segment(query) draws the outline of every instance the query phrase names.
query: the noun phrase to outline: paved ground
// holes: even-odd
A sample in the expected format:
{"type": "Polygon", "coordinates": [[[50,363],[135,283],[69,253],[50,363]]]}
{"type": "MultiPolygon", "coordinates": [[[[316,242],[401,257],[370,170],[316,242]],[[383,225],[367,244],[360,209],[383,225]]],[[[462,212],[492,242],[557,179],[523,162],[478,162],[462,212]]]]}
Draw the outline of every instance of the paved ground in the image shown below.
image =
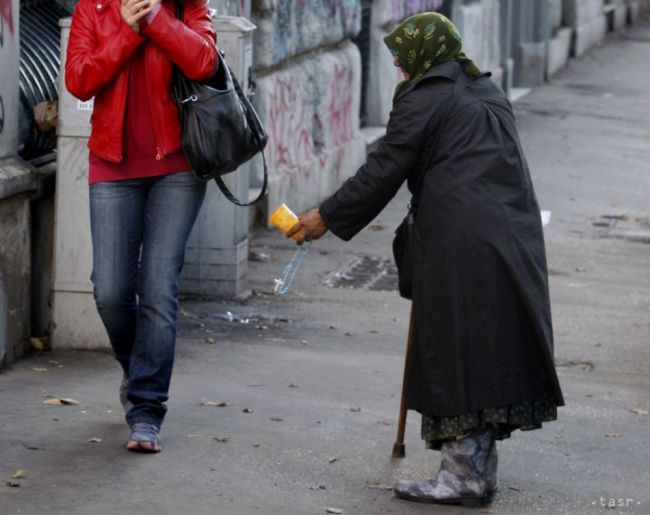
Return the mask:
{"type": "MultiPolygon", "coordinates": [[[[408,306],[393,292],[331,288],[324,285],[326,277],[360,254],[388,258],[392,231],[402,216],[407,198],[403,192],[369,229],[348,245],[329,237],[315,244],[293,293],[280,299],[271,295],[272,283],[294,249],[276,233],[260,230],[253,240],[254,251],[272,256],[269,262],[251,262],[251,285],[257,294],[244,304],[185,301],[170,411],[163,433],[164,452],[156,456],[135,456],[122,449],[127,432],[117,403],[118,369],[108,354],[55,351],[24,360],[0,374],[0,513],[5,514],[322,514],[329,506],[350,513],[461,513],[464,509],[414,505],[396,500],[380,485],[390,485],[397,478],[428,475],[438,464],[438,454],[424,450],[419,437],[419,415],[409,415],[406,459],[394,461],[389,457],[395,434],[408,306]],[[80,405],[58,407],[41,404],[47,395],[75,398],[80,405]],[[13,488],[4,483],[20,468],[25,474],[13,488]],[[202,400],[227,401],[227,407],[199,406],[202,400]],[[250,322],[227,321],[227,311],[250,322]]],[[[559,372],[568,402],[557,421],[535,432],[519,433],[501,446],[500,493],[488,513],[521,514],[650,513],[650,415],[650,350],[650,66],[650,25],[646,25],[574,62],[550,83],[517,103],[519,125],[542,207],[553,212],[547,235],[559,372]],[[629,505],[607,511],[600,502],[629,505]]]]}

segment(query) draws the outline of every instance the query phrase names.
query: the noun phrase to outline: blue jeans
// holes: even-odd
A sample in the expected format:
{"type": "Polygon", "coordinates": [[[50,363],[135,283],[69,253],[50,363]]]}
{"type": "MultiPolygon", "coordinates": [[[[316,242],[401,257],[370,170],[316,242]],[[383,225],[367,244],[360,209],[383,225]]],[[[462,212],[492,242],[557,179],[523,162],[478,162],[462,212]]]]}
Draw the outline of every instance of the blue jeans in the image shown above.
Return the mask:
{"type": "Polygon", "coordinates": [[[205,184],[197,182],[190,173],[183,172],[160,177],[90,184],[90,209],[93,250],[93,270],[91,278],[94,285],[94,295],[98,311],[107,331],[115,356],[128,379],[128,398],[134,405],[125,418],[130,425],[139,422],[148,422],[160,427],[165,415],[175,351],[179,280],[184,259],[185,247],[205,194],[205,184]]]}

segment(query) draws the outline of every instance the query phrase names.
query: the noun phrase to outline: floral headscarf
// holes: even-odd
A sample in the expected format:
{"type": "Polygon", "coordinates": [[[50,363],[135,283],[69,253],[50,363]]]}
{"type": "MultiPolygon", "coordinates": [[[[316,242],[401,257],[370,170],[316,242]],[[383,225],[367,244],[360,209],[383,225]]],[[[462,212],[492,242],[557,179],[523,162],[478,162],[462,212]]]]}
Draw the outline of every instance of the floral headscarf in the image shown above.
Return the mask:
{"type": "Polygon", "coordinates": [[[438,13],[428,12],[415,15],[405,20],[392,32],[384,38],[385,43],[400,66],[409,73],[409,79],[402,82],[397,86],[395,97],[415,81],[419,79],[432,67],[453,60],[459,61],[464,67],[466,73],[471,76],[476,76],[481,73],[472,60],[466,57],[462,50],[462,41],[459,32],[454,24],[448,18],[438,13]]]}

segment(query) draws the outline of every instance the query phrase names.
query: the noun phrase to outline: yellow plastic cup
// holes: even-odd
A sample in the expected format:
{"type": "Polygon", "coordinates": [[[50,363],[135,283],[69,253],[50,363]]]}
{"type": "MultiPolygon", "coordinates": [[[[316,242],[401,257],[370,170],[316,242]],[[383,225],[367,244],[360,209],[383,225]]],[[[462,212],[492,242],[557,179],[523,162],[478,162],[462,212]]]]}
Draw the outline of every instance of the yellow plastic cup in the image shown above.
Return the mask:
{"type": "MultiPolygon", "coordinates": [[[[269,220],[271,224],[286,234],[299,220],[297,216],[284,204],[281,204],[278,208],[271,216],[269,220]]],[[[300,239],[300,234],[298,233],[292,237],[297,241],[300,239]]]]}

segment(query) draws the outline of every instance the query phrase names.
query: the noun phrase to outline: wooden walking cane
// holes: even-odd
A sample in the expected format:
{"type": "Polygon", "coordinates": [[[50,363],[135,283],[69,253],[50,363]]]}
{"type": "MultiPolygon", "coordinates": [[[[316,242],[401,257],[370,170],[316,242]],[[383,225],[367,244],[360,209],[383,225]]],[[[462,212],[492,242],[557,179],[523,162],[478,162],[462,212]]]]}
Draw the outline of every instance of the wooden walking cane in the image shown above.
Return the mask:
{"type": "Polygon", "coordinates": [[[407,339],[404,370],[402,386],[402,390],[398,425],[398,429],[396,441],[393,446],[392,457],[399,458],[403,458],[405,455],[405,446],[404,442],[407,414],[405,399],[405,389],[408,376],[408,367],[410,355],[414,338],[415,325],[414,316],[414,310],[411,306],[411,312],[407,339]]]}

